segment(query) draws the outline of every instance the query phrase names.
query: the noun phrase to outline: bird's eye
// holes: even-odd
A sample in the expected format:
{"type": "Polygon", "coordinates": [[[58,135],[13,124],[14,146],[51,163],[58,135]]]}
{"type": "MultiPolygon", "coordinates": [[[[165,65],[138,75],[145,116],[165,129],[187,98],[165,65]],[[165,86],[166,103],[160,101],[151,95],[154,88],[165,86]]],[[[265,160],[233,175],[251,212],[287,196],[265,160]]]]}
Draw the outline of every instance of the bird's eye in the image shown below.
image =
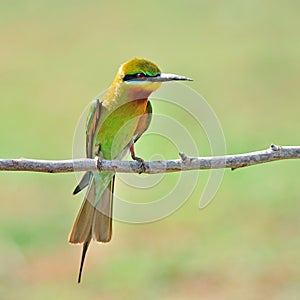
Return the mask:
{"type": "Polygon", "coordinates": [[[123,81],[134,81],[136,79],[142,79],[142,81],[145,77],[149,77],[149,76],[141,72],[133,74],[126,74],[123,79],[123,81]]]}
{"type": "Polygon", "coordinates": [[[143,78],[146,76],[142,73],[137,73],[136,76],[138,78],[143,78]]]}

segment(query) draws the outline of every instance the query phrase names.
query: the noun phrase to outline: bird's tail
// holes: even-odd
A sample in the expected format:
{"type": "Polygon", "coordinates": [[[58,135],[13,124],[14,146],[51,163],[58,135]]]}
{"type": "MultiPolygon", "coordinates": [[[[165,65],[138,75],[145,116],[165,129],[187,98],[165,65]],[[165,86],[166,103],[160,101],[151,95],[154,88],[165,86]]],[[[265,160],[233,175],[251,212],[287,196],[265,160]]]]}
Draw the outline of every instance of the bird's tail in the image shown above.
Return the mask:
{"type": "Polygon", "coordinates": [[[92,238],[100,242],[108,242],[111,240],[112,230],[112,207],[114,187],[114,180],[115,178],[114,173],[109,177],[97,176],[91,176],[89,186],[82,205],[69,235],[69,242],[71,243],[78,244],[83,243],[83,249],[79,273],[78,282],[79,283],[81,279],[81,275],[87,250],[90,242],[92,238]],[[104,187],[103,188],[100,194],[98,189],[96,191],[96,185],[104,187]],[[108,181],[108,185],[104,183],[108,181]]]}

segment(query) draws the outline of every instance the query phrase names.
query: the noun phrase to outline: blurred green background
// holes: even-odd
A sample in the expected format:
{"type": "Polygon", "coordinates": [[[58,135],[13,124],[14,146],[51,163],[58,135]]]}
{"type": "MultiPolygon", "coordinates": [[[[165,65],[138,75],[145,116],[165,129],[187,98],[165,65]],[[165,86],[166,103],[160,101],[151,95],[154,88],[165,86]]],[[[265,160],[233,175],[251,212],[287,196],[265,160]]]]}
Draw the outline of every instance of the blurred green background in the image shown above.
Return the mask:
{"type": "MultiPolygon", "coordinates": [[[[75,128],[80,114],[93,97],[108,87],[121,63],[133,57],[144,57],[154,61],[165,71],[187,75],[195,80],[188,85],[203,95],[214,109],[222,125],[229,154],[265,149],[272,143],[283,145],[300,145],[299,116],[300,42],[300,2],[295,0],[279,1],[176,1],[95,1],[0,1],[0,31],[1,35],[0,60],[0,158],[21,157],[47,159],[68,159],[72,157],[72,141],[75,128]]],[[[198,206],[201,183],[186,204],[169,217],[154,223],[137,225],[115,222],[113,241],[105,246],[93,243],[89,251],[81,285],[76,283],[81,247],[67,244],[67,237],[83,196],[72,197],[71,193],[76,183],[75,174],[0,173],[1,198],[0,221],[0,299],[270,299],[300,299],[300,206],[299,173],[300,161],[277,162],[233,171],[227,170],[221,187],[212,203],[201,211],[198,206]]],[[[142,154],[147,143],[141,140],[137,147],[142,154]]],[[[159,153],[153,141],[147,153],[159,153]]],[[[176,158],[176,152],[169,154],[165,149],[164,158],[176,158]]],[[[209,155],[204,148],[202,155],[209,155]]]]}

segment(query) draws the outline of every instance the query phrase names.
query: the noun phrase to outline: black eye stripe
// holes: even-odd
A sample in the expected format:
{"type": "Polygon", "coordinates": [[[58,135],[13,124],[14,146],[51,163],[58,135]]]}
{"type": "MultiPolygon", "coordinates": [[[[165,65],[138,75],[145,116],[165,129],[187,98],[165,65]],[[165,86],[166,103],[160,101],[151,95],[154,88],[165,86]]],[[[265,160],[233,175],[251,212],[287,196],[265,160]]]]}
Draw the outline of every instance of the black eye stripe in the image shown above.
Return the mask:
{"type": "Polygon", "coordinates": [[[150,77],[157,77],[161,74],[157,74],[153,76],[151,76],[147,74],[145,74],[141,72],[133,74],[126,74],[123,79],[123,81],[127,81],[139,79],[137,80],[143,80],[143,78],[150,77]]]}

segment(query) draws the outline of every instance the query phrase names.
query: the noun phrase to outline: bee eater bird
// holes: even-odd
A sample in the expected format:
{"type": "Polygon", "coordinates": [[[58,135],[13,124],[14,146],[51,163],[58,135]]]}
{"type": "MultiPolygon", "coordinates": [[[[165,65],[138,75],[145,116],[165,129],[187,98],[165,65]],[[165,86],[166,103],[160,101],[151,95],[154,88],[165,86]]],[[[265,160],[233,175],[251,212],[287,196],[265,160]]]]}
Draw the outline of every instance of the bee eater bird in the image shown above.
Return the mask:
{"type": "MultiPolygon", "coordinates": [[[[192,80],[183,76],[162,73],[156,64],[144,59],[135,58],[123,64],[122,64],[113,82],[101,99],[97,99],[93,101],[87,118],[86,129],[86,154],[87,158],[96,158],[109,160],[116,159],[121,159],[130,152],[133,159],[139,161],[142,166],[143,160],[135,155],[134,148],[134,144],[141,136],[149,126],[151,119],[152,107],[148,98],[150,94],[159,88],[163,82],[179,80],[192,80]]],[[[83,248],[78,279],[78,283],[80,282],[85,256],[90,242],[92,238],[99,242],[110,242],[112,233],[112,206],[114,187],[115,173],[111,172],[86,172],[72,194],[76,194],[86,187],[88,187],[84,200],[69,236],[69,242],[76,244],[83,244],[83,248]]]]}

